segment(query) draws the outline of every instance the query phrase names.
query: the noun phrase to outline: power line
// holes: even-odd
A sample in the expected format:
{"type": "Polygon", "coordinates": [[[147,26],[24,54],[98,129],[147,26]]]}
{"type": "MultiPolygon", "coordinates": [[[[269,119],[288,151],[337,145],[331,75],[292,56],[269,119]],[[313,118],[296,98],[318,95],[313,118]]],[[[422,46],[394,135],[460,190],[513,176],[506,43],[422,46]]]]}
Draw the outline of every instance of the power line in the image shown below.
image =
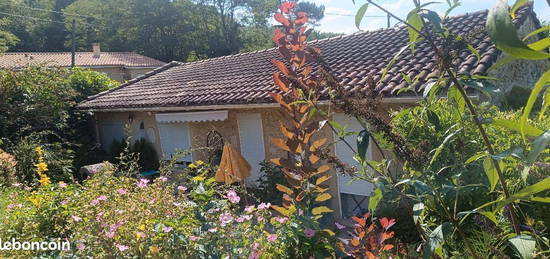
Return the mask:
{"type": "Polygon", "coordinates": [[[48,12],[61,14],[71,16],[87,18],[92,18],[100,20],[106,20],[104,19],[92,16],[76,14],[72,13],[68,13],[64,12],[51,10],[39,8],[32,7],[19,5],[11,4],[7,4],[7,3],[3,5],[5,5],[15,7],[24,8],[42,11],[44,12],[48,12]]]}
{"type": "MultiPolygon", "coordinates": [[[[29,16],[20,15],[2,12],[0,12],[0,14],[11,16],[15,17],[24,18],[35,20],[44,21],[62,24],[66,24],[66,22],[57,21],[53,20],[40,18],[29,16]]],[[[98,27],[107,28],[107,27],[95,24],[88,23],[82,22],[78,22],[81,24],[98,27]]]]}

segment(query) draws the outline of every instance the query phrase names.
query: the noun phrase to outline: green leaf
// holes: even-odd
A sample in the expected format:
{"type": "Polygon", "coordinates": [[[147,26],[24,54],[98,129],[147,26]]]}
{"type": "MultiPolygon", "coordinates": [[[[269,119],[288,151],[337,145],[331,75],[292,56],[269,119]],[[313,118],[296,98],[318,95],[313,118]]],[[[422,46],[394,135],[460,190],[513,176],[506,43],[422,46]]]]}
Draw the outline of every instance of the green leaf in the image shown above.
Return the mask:
{"type": "Polygon", "coordinates": [[[484,170],[486,174],[490,184],[490,191],[493,192],[499,180],[499,177],[496,169],[493,163],[493,162],[492,158],[488,157],[486,157],[483,162],[483,164],[484,170]]]}
{"type": "Polygon", "coordinates": [[[533,31],[524,37],[523,40],[526,40],[531,37],[543,32],[550,30],[550,25],[546,26],[545,26],[538,29],[537,30],[533,31]]]}
{"type": "Polygon", "coordinates": [[[481,151],[483,152],[479,152],[474,155],[466,160],[465,164],[469,164],[478,160],[482,158],[487,156],[489,154],[485,151],[481,151]]]}
{"type": "Polygon", "coordinates": [[[363,161],[365,160],[366,154],[369,146],[370,136],[371,136],[369,132],[367,130],[363,130],[358,134],[357,139],[357,150],[359,158],[363,161]]]}
{"type": "Polygon", "coordinates": [[[424,210],[425,206],[425,204],[420,202],[413,205],[413,219],[415,224],[419,223],[418,222],[418,220],[421,216],[424,210]]]}
{"type": "Polygon", "coordinates": [[[543,101],[541,110],[539,114],[539,120],[541,120],[544,118],[546,110],[547,110],[550,105],[550,88],[547,88],[545,92],[544,93],[543,97],[543,101]]]}
{"type": "Polygon", "coordinates": [[[452,85],[454,86],[451,86],[448,92],[448,98],[453,100],[457,105],[457,110],[458,112],[456,114],[457,118],[459,118],[464,114],[466,102],[465,101],[457,87],[458,86],[452,85]]]}
{"type": "Polygon", "coordinates": [[[488,13],[486,28],[492,40],[495,44],[497,48],[515,57],[524,59],[537,60],[550,58],[550,54],[539,52],[529,47],[522,41],[519,38],[515,27],[508,11],[508,7],[507,0],[499,0],[494,8],[490,10],[489,15],[488,13]]]}
{"type": "Polygon", "coordinates": [[[550,197],[531,197],[533,198],[529,199],[530,201],[541,202],[546,203],[550,203],[550,197]]]}
{"type": "Polygon", "coordinates": [[[498,225],[499,223],[494,213],[489,211],[481,211],[478,213],[486,217],[492,221],[494,223],[498,225]]]}
{"type": "Polygon", "coordinates": [[[534,140],[532,144],[532,148],[527,157],[527,162],[530,164],[534,163],[541,152],[545,150],[548,145],[550,141],[550,130],[548,130],[534,140]]]}
{"type": "Polygon", "coordinates": [[[550,38],[546,38],[542,39],[533,43],[529,44],[529,47],[535,50],[539,50],[548,49],[550,46],[550,38]]]}
{"type": "MultiPolygon", "coordinates": [[[[503,127],[516,132],[521,133],[521,128],[520,123],[522,123],[516,120],[502,119],[496,119],[491,122],[492,125],[503,127]]],[[[537,128],[531,125],[527,124],[525,128],[524,129],[524,133],[528,136],[538,136],[544,133],[544,131],[537,128]]]]}
{"type": "Polygon", "coordinates": [[[423,22],[421,16],[417,13],[418,9],[415,9],[410,12],[409,13],[407,17],[407,23],[413,27],[413,28],[407,26],[408,31],[409,35],[409,40],[411,52],[414,55],[415,44],[418,39],[420,35],[417,31],[421,31],[423,26],[423,22]]]}
{"type": "Polygon", "coordinates": [[[529,259],[534,258],[534,256],[536,252],[536,241],[533,237],[526,235],[521,235],[512,238],[508,240],[521,258],[525,259],[529,259]]]}
{"type": "Polygon", "coordinates": [[[368,8],[368,3],[366,3],[361,6],[356,14],[355,19],[355,24],[358,29],[360,29],[360,25],[363,19],[368,8]]]}
{"type": "Polygon", "coordinates": [[[381,75],[380,80],[380,81],[384,80],[384,79],[388,72],[393,66],[397,61],[401,54],[410,47],[411,43],[408,44],[400,49],[393,57],[388,64],[384,69],[381,75]]]}
{"type": "Polygon", "coordinates": [[[500,210],[505,206],[516,201],[517,200],[524,199],[530,196],[543,191],[550,189],[550,177],[547,177],[547,178],[527,187],[514,194],[509,198],[503,201],[490,202],[481,206],[482,207],[496,203],[497,203],[497,206],[494,211],[498,211],[500,210]]]}
{"type": "Polygon", "coordinates": [[[371,193],[368,206],[369,211],[374,212],[376,209],[378,204],[381,200],[383,197],[382,191],[378,188],[371,193]]]}
{"type": "Polygon", "coordinates": [[[541,76],[534,86],[526,105],[525,105],[523,114],[521,118],[521,132],[523,137],[525,138],[525,136],[527,129],[527,124],[529,116],[534,105],[538,97],[540,92],[542,91],[544,87],[550,83],[550,70],[548,70],[541,76]]]}
{"type": "Polygon", "coordinates": [[[439,130],[441,127],[439,116],[434,112],[431,110],[427,110],[427,117],[429,122],[434,125],[436,130],[439,130]]]}
{"type": "Polygon", "coordinates": [[[451,225],[449,222],[445,222],[437,227],[437,228],[430,233],[427,241],[424,248],[423,259],[427,259],[431,258],[434,253],[438,250],[440,250],[446,238],[448,238],[450,233],[452,232],[451,225]]]}
{"type": "MultiPolygon", "coordinates": [[[[457,134],[462,131],[462,128],[459,128],[459,129],[450,134],[446,136],[444,140],[440,145],[440,146],[435,149],[435,153],[434,153],[430,162],[430,165],[432,165],[436,160],[443,150],[443,149],[448,142],[457,134]]],[[[454,128],[450,128],[447,132],[450,132],[448,131],[454,128]]]]}
{"type": "Polygon", "coordinates": [[[520,147],[513,147],[509,149],[500,153],[493,155],[493,159],[498,160],[502,160],[506,158],[511,156],[517,158],[522,159],[520,160],[525,160],[525,157],[523,153],[523,149],[520,147]]]}

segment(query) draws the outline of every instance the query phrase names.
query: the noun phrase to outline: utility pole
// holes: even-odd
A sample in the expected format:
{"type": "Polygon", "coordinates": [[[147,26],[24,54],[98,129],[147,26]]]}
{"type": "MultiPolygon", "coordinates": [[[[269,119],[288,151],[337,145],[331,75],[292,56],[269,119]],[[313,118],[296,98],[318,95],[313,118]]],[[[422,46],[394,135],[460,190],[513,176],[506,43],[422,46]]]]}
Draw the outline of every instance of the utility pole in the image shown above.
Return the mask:
{"type": "Polygon", "coordinates": [[[72,41],[71,58],[71,67],[75,67],[76,63],[76,59],[75,61],[76,55],[76,41],[75,36],[76,26],[76,22],[74,18],[72,21],[72,30],[71,35],[72,41]]]}
{"type": "Polygon", "coordinates": [[[387,15],[387,28],[390,28],[391,26],[391,17],[388,13],[387,15]]]}

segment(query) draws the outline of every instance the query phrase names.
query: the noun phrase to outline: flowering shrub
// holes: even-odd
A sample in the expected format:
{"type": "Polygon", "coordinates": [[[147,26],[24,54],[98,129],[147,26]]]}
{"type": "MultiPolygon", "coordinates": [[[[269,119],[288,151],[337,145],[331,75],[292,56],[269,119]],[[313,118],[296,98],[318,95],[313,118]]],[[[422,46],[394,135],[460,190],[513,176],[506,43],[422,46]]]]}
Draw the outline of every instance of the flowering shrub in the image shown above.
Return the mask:
{"type": "Polygon", "coordinates": [[[190,166],[193,173],[183,179],[162,176],[154,180],[114,177],[114,166],[96,174],[81,185],[59,182],[40,186],[34,190],[17,183],[0,191],[0,240],[15,238],[20,241],[41,241],[60,238],[71,241],[71,251],[1,251],[0,256],[36,256],[53,255],[87,257],[176,257],[220,258],[224,257],[239,258],[275,258],[292,257],[287,249],[298,255],[300,240],[306,238],[316,243],[318,225],[306,229],[298,217],[273,216],[270,203],[247,204],[235,188],[217,184],[211,176],[213,168],[201,161],[190,166]]]}

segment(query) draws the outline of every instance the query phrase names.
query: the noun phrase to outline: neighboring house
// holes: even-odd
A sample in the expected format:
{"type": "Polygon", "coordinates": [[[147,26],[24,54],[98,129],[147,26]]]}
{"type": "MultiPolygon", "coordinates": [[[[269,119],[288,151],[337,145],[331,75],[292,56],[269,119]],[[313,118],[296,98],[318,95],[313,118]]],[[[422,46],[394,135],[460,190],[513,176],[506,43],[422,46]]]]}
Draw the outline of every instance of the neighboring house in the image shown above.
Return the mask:
{"type": "MultiPolygon", "coordinates": [[[[135,53],[127,52],[101,52],[99,43],[92,46],[93,52],[76,52],[75,59],[75,65],[78,67],[88,68],[98,72],[106,73],[109,77],[120,82],[130,80],[166,64],[158,60],[135,53]]],[[[71,67],[72,61],[72,52],[8,52],[0,55],[0,69],[19,69],[27,66],[36,65],[51,67],[63,67],[61,68],[71,67]]]]}
{"type": "MultiPolygon", "coordinates": [[[[258,164],[261,160],[285,156],[285,152],[270,143],[273,137],[282,137],[278,127],[279,120],[285,121],[277,104],[271,98],[269,94],[278,90],[272,81],[272,75],[276,70],[271,60],[281,58],[275,48],[260,51],[229,56],[188,63],[173,62],[115,88],[91,97],[80,104],[77,108],[94,112],[97,123],[98,138],[106,149],[114,139],[122,138],[124,125],[129,123],[133,138],[144,137],[153,143],[160,154],[169,159],[176,149],[188,149],[208,146],[216,148],[221,147],[215,140],[220,138],[236,147],[252,165],[254,171],[246,183],[253,184],[260,177],[258,164]]],[[[322,57],[334,71],[341,83],[351,91],[359,91],[366,87],[367,75],[372,75],[376,81],[388,62],[408,41],[407,28],[400,26],[393,28],[359,33],[311,42],[315,46],[320,48],[322,57]]],[[[500,78],[496,83],[506,93],[511,87],[532,85],[545,67],[544,63],[515,62],[492,71],[488,69],[502,57],[483,30],[487,13],[483,11],[450,18],[447,23],[451,31],[470,36],[472,46],[480,53],[480,60],[466,50],[460,53],[454,63],[462,73],[486,74],[500,78]]],[[[407,50],[390,71],[386,79],[376,86],[376,91],[384,92],[383,106],[389,109],[405,105],[412,105],[421,99],[422,94],[406,93],[396,96],[397,90],[407,86],[400,73],[419,79],[416,89],[439,72],[433,52],[423,43],[419,43],[413,56],[407,50]]],[[[347,216],[357,212],[358,204],[365,209],[372,187],[370,183],[360,181],[349,184],[350,177],[339,175],[332,178],[329,184],[333,195],[330,206],[336,211],[336,217],[347,216]]],[[[516,23],[525,33],[540,25],[529,7],[520,11],[516,23]]],[[[358,131],[362,128],[357,121],[342,113],[336,113],[332,119],[348,127],[352,131],[358,131]]],[[[338,144],[332,148],[336,155],[349,164],[355,163],[349,150],[344,145],[338,144]]],[[[211,152],[196,151],[182,160],[189,162],[198,159],[209,160],[211,152]]],[[[335,138],[326,126],[320,133],[320,137],[335,138]]],[[[380,151],[371,149],[367,155],[374,159],[380,159],[380,151]]],[[[354,136],[350,136],[349,141],[354,142],[354,136]]]]}

